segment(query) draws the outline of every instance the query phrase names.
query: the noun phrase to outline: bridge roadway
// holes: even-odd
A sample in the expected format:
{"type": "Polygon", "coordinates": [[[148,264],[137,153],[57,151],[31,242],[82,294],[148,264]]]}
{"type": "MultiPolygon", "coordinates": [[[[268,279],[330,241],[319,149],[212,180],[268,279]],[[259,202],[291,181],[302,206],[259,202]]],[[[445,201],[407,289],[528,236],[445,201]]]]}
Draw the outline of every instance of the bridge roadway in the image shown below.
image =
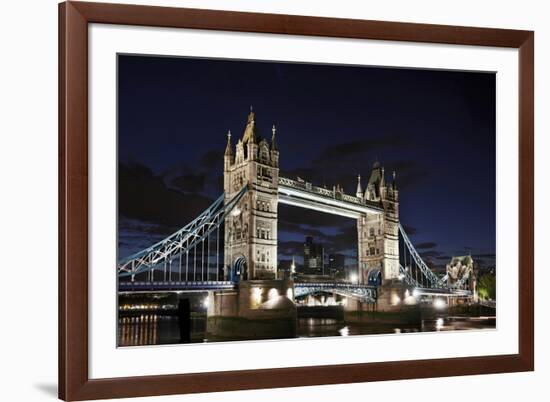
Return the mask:
{"type": "MultiPolygon", "coordinates": [[[[238,286],[235,282],[229,281],[165,281],[157,282],[137,281],[133,282],[129,281],[119,282],[119,293],[159,292],[184,292],[195,293],[217,290],[235,290],[238,286]]],[[[376,286],[373,286],[343,282],[312,281],[312,282],[294,282],[295,297],[299,297],[314,293],[321,292],[335,293],[343,296],[352,297],[372,302],[376,301],[378,291],[376,286]]],[[[440,288],[442,289],[426,288],[414,288],[413,293],[414,296],[445,296],[466,297],[471,296],[471,291],[467,290],[440,288]]]]}
{"type": "MultiPolygon", "coordinates": [[[[207,291],[220,290],[234,290],[239,287],[235,282],[227,281],[198,281],[194,282],[176,281],[149,282],[145,281],[125,281],[119,283],[119,293],[174,292],[198,293],[207,291]]],[[[352,297],[370,302],[376,302],[377,292],[377,287],[340,282],[327,282],[317,281],[315,282],[294,282],[294,289],[295,297],[299,297],[318,292],[327,292],[339,294],[340,296],[352,297]]]]}

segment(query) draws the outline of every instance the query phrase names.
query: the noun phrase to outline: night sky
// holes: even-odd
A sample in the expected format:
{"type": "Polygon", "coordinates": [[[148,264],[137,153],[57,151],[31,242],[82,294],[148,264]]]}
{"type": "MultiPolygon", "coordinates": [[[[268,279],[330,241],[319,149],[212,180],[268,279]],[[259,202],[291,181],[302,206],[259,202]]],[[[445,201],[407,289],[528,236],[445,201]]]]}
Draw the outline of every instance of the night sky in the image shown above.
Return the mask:
{"type": "MultiPolygon", "coordinates": [[[[364,189],[374,162],[378,159],[385,168],[387,181],[395,169],[400,197],[400,218],[417,249],[428,263],[441,267],[454,255],[471,254],[482,267],[494,266],[495,252],[495,74],[485,73],[361,67],[120,55],[118,65],[119,125],[118,136],[119,174],[119,256],[123,257],[150,245],[183,226],[205,209],[223,190],[223,156],[227,130],[231,130],[234,139],[242,137],[249,109],[253,106],[260,135],[271,139],[271,125],[276,124],[282,176],[293,178],[299,176],[318,185],[342,185],[348,194],[355,194],[358,173],[362,175],[364,189]]],[[[311,235],[324,244],[327,252],[342,252],[349,256],[347,263],[351,265],[356,254],[356,226],[351,219],[279,205],[279,260],[288,260],[294,255],[300,264],[305,235],[311,235]]]]}

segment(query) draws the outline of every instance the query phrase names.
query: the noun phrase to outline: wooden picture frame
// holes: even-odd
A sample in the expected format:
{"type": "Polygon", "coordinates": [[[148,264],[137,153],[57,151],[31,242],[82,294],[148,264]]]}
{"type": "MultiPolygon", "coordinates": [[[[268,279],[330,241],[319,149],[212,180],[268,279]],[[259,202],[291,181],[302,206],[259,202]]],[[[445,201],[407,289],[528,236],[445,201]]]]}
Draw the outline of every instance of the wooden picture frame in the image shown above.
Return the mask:
{"type": "Polygon", "coordinates": [[[344,383],[527,371],[534,370],[534,120],[534,32],[528,31],[403,23],[174,8],[93,3],[66,2],[59,5],[59,398],[66,400],[75,400],[129,397],[344,383]],[[507,355],[287,368],[206,373],[100,379],[90,379],[88,373],[88,29],[89,23],[96,23],[316,36],[503,47],[519,49],[519,262],[519,354],[507,355]]]}

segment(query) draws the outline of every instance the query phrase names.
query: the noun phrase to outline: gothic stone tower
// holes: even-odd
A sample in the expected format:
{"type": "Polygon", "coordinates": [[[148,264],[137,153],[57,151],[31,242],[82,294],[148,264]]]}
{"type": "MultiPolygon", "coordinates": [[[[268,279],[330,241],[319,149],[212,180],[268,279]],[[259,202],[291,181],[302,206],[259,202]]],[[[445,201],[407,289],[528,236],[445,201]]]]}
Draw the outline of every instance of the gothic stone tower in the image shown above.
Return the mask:
{"type": "Polygon", "coordinates": [[[229,132],[224,158],[224,190],[226,203],[246,185],[248,190],[239,203],[225,219],[225,234],[224,267],[226,278],[237,278],[242,280],[263,279],[276,279],[277,265],[277,195],[279,168],[279,154],[275,139],[276,129],[273,125],[271,144],[258,136],[254,112],[250,110],[243,137],[237,141],[235,154],[231,142],[231,133],[229,132]]]}
{"type": "Polygon", "coordinates": [[[384,212],[380,214],[367,214],[360,217],[357,222],[358,236],[358,257],[360,277],[360,282],[366,284],[370,281],[376,281],[380,272],[382,283],[387,283],[399,276],[399,242],[398,238],[399,214],[398,193],[394,173],[393,182],[389,185],[385,184],[384,169],[379,162],[375,162],[366,188],[363,194],[359,177],[357,192],[358,197],[362,196],[364,200],[380,204],[384,212]]]}

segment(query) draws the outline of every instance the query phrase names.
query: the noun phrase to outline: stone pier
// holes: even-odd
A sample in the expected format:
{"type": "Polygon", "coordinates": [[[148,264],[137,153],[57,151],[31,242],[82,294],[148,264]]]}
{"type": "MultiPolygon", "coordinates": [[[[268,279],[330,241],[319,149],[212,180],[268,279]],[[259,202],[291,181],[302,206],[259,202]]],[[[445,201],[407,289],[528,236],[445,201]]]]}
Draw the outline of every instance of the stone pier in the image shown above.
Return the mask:
{"type": "Polygon", "coordinates": [[[207,317],[207,333],[209,337],[234,340],[243,339],[260,339],[296,337],[296,307],[294,301],[294,286],[292,280],[251,280],[249,281],[241,281],[236,291],[209,291],[207,317]]]}
{"type": "Polygon", "coordinates": [[[375,303],[363,302],[349,297],[344,308],[344,316],[347,321],[362,322],[384,322],[388,323],[395,322],[414,323],[420,320],[420,310],[416,300],[406,286],[397,283],[391,284],[383,285],[378,288],[377,299],[375,303]]]}

